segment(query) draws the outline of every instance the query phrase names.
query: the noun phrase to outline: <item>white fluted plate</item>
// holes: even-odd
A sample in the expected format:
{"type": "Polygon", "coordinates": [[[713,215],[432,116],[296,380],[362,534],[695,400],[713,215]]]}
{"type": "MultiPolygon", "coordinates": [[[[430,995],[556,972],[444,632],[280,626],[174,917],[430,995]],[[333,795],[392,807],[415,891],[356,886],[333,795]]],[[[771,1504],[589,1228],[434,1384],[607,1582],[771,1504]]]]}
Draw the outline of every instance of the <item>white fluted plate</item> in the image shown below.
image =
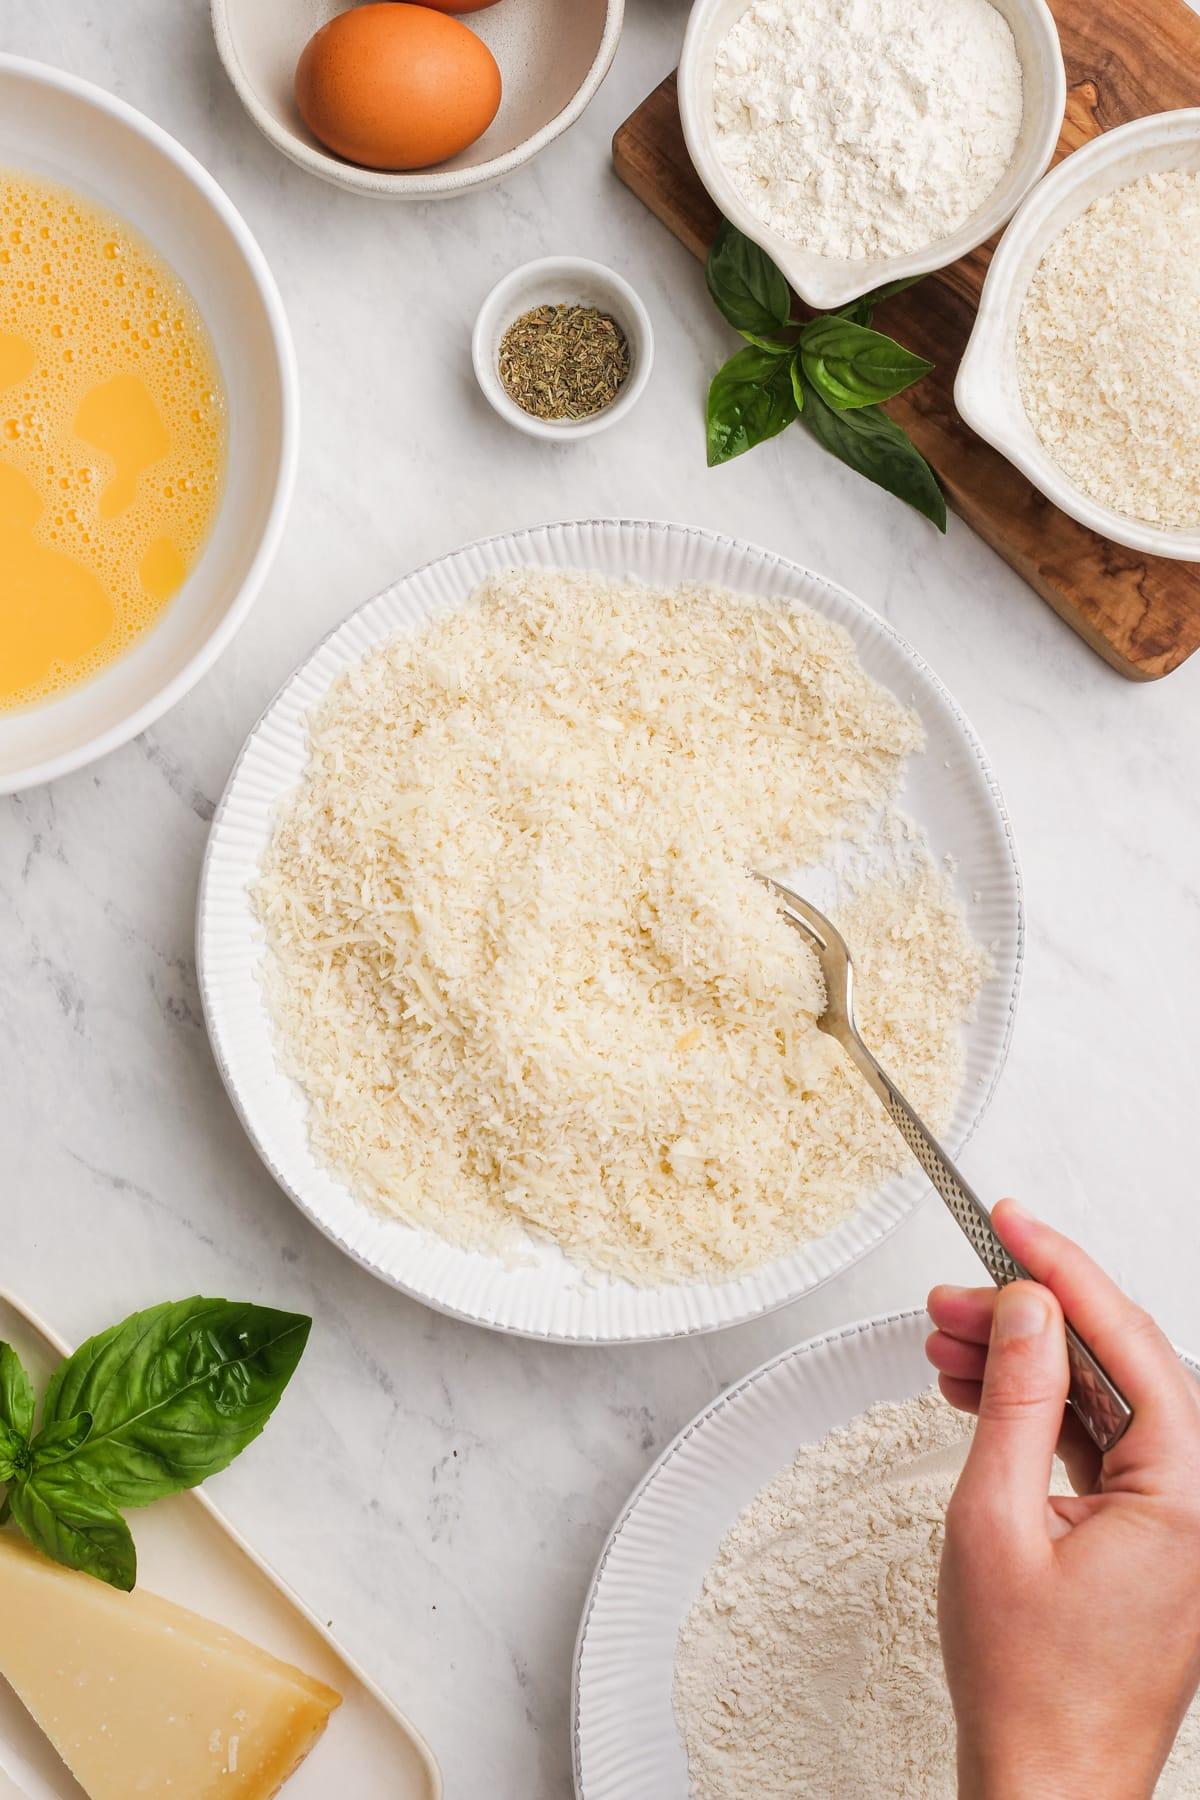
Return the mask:
{"type": "Polygon", "coordinates": [[[788,1350],[730,1388],[678,1435],[631,1496],[601,1555],[585,1606],[574,1658],[572,1707],[573,1763],[577,1800],[688,1800],[687,1755],[675,1722],[672,1695],[677,1638],[728,1530],[765,1484],[787,1466],[802,1445],[817,1441],[882,1400],[906,1400],[927,1389],[933,1376],[922,1351],[929,1319],[914,1311],[856,1324],[788,1350]]]}
{"type": "Polygon", "coordinates": [[[647,1289],[587,1273],[550,1246],[531,1246],[529,1260],[513,1268],[494,1255],[467,1250],[372,1211],[315,1159],[308,1145],[304,1096],[278,1068],[257,972],[263,950],[248,893],[280,799],[301,779],[307,756],[304,721],[337,676],[379,643],[462,605],[486,576],[517,566],[584,569],[663,586],[691,581],[800,602],[841,624],[850,633],[865,669],[920,711],[928,748],[911,762],[901,803],[924,828],[936,854],[952,856],[974,933],[991,948],[996,970],[965,1033],[966,1075],[945,1140],[960,1151],[986,1109],[1007,1053],[1019,984],[1024,934],[1020,881],[1012,833],[995,777],[964,715],[924,661],[884,620],[842,588],[768,551],[708,531],[654,522],[599,520],[539,527],[478,542],[409,574],[350,615],[290,677],[247,739],[214,818],[200,886],[196,956],[208,1030],[222,1078],[248,1134],[279,1184],[331,1239],[375,1274],[430,1305],[489,1327],[557,1341],[624,1342],[672,1337],[733,1325],[792,1301],[839,1273],[879,1243],[928,1192],[919,1170],[896,1176],[833,1232],[759,1271],[719,1284],[674,1284],[647,1289]]]}
{"type": "MultiPolygon", "coordinates": [[[[636,1488],[604,1547],[589,1589],[576,1646],[572,1688],[573,1767],[577,1800],[689,1800],[687,1757],[673,1713],[672,1690],[678,1636],[726,1534],[762,1488],[789,1464],[801,1446],[819,1441],[879,1402],[911,1399],[931,1386],[933,1375],[923,1350],[930,1323],[925,1311],[909,1311],[847,1326],[788,1350],[735,1384],[685,1427],[636,1488]]],[[[1200,1374],[1195,1357],[1179,1352],[1192,1375],[1200,1374]]]]}

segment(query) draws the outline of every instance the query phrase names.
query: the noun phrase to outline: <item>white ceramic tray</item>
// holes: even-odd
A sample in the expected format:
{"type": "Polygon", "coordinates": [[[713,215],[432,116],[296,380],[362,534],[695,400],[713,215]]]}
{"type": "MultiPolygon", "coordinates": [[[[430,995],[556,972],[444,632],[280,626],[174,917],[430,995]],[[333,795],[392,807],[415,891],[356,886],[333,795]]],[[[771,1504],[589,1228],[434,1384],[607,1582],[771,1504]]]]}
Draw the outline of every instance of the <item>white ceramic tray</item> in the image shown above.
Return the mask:
{"type": "Polygon", "coordinates": [[[1011,829],[992,770],[965,717],[922,658],[883,620],[845,590],[767,551],[703,530],[652,522],[602,520],[548,526],[478,542],[411,574],[350,615],[285,684],[247,740],[214,818],[199,894],[197,960],[204,1010],[218,1066],[241,1120],[277,1182],[340,1247],[381,1277],[434,1307],[495,1328],[561,1341],[630,1341],[677,1336],[731,1325],[785,1304],[839,1273],[881,1241],[929,1190],[917,1169],[894,1178],[834,1232],[764,1269],[720,1285],[680,1284],[649,1289],[588,1275],[551,1247],[531,1247],[529,1261],[516,1268],[389,1219],[365,1207],[310,1154],[303,1096],[278,1070],[257,975],[262,949],[248,894],[279,798],[299,781],[306,762],[305,719],[334,679],[380,642],[461,605],[486,576],[516,566],[576,568],[668,586],[691,580],[800,602],[839,622],[851,634],[866,670],[920,710],[928,749],[911,763],[902,804],[925,828],[935,853],[957,859],[958,883],[978,939],[992,947],[997,970],[966,1033],[966,1079],[945,1139],[960,1150],[982,1116],[1003,1066],[1013,1022],[1023,949],[1022,896],[1011,829]]]}
{"type": "MultiPolygon", "coordinates": [[[[138,1549],[139,1583],[201,1614],[217,1620],[335,1688],[344,1697],[320,1742],[285,1786],[286,1800],[327,1800],[338,1791],[357,1800],[440,1800],[444,1789],[436,1760],[421,1736],[304,1603],[234,1529],[202,1492],[195,1491],[135,1512],[130,1518],[138,1549]]],[[[83,1792],[6,1683],[0,1680],[0,1800],[8,1800],[9,1788],[21,1800],[86,1800],[83,1792]]],[[[0,1288],[0,1339],[16,1348],[40,1391],[49,1371],[69,1347],[12,1295],[0,1288]]]]}
{"type": "Polygon", "coordinates": [[[787,1465],[801,1444],[816,1441],[880,1401],[909,1399],[929,1387],[934,1377],[922,1350],[930,1323],[924,1311],[911,1311],[849,1326],[785,1352],[728,1390],[681,1432],[633,1493],[601,1555],[588,1596],[576,1648],[572,1696],[573,1762],[577,1800],[688,1800],[687,1758],[674,1718],[672,1688],[678,1634],[728,1529],[761,1488],[787,1465]]]}

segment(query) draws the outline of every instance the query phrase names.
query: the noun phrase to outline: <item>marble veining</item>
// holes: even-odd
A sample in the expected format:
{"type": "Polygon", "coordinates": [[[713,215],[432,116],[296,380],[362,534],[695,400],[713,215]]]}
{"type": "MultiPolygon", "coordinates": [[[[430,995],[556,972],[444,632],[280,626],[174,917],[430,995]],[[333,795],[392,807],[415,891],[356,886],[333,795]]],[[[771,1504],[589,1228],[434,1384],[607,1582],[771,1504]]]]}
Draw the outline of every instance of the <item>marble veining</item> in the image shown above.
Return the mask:
{"type": "Polygon", "coordinates": [[[1178,1339],[1198,1349],[1193,1064],[1200,996],[1200,661],[1147,688],[1118,679],[969,530],[953,519],[947,539],[828,460],[797,430],[723,470],[705,470],[700,405],[708,376],[735,345],[706,299],[697,265],[616,181],[608,161],[611,132],[676,59],[686,0],[631,0],[614,70],[580,125],[504,186],[454,203],[394,208],[321,185],[279,157],[249,123],[222,75],[199,0],[0,0],[0,46],[86,74],[150,113],[200,156],[242,209],[277,274],[294,329],[304,390],[300,479],[283,550],[249,623],[198,689],[138,742],[57,785],[0,802],[0,1141],[4,1143],[1,1278],[69,1335],[81,1336],[141,1304],[184,1291],[230,1292],[312,1310],[318,1327],[292,1393],[254,1453],[212,1484],[213,1495],[421,1724],[444,1763],[450,1800],[567,1800],[570,1654],[586,1583],[611,1521],[655,1454],[723,1386],[790,1343],[843,1321],[920,1301],[931,1279],[974,1279],[972,1257],[934,1199],[855,1272],[788,1310],[721,1336],[648,1348],[567,1350],[500,1338],[433,1314],[362,1274],[307,1225],[263,1171],[225,1099],[203,1031],[192,953],[194,899],[207,826],[242,737],[295,663],[350,608],[411,566],[485,533],[555,518],[619,513],[700,523],[760,542],[849,585],[916,643],[961,702],[987,746],[1013,814],[1027,885],[1031,945],[1009,1071],[964,1166],[984,1194],[1012,1191],[1086,1239],[1178,1339]],[[559,251],[589,255],[618,267],[647,301],[658,338],[648,393],[625,426],[566,448],[534,442],[505,428],[473,386],[469,329],[484,292],[516,262],[559,251]]]}

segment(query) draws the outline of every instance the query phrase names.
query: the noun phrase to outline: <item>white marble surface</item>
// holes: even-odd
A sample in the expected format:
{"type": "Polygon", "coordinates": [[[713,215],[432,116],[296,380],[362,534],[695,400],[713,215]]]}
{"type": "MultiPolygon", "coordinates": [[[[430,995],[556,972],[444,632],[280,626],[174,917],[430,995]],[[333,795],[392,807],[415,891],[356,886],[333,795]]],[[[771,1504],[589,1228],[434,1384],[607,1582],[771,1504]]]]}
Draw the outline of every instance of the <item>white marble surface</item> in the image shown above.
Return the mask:
{"type": "Polygon", "coordinates": [[[611,131],[675,59],[686,0],[632,0],[615,68],[582,123],[507,186],[464,201],[412,209],[356,200],[303,175],[273,152],[244,117],[214,56],[202,0],[0,0],[0,46],[59,64],[110,87],[175,132],[221,179],[259,237],[279,279],[297,339],[306,413],[299,487],[283,552],[249,625],[197,691],[142,740],[78,776],[0,804],[0,1128],[4,1228],[0,1278],[75,1336],[171,1293],[227,1291],[312,1310],[317,1322],[309,1355],[270,1433],[211,1491],[423,1726],[443,1761],[452,1800],[563,1800],[570,1792],[567,1718],[571,1645],[590,1568],[621,1502],[659,1448],[725,1384],[783,1346],[837,1322],[921,1300],[932,1278],[971,1278],[972,1261],[934,1201],[855,1273],[789,1311],[718,1338],[647,1348],[576,1352],[501,1339],[433,1315],[360,1274],[308,1227],[261,1169],[220,1088],[199,1015],[192,956],[193,904],[207,823],[242,737],[285,674],[325,629],[403,569],[482,533],[552,517],[625,512],[702,523],[760,541],[851,585],[914,641],[958,696],[989,748],[1015,818],[1028,887],[1031,949],[1012,1062],[966,1166],[985,1193],[1011,1190],[1083,1236],[1179,1338],[1198,1348],[1194,1060],[1200,999],[1200,662],[1151,687],[1128,686],[1105,667],[964,527],[953,520],[947,541],[790,433],[723,471],[705,470],[700,412],[706,376],[732,347],[691,259],[612,177],[611,131]],[[627,425],[564,450],[510,432],[476,395],[467,358],[470,322],[485,290],[516,261],[565,250],[612,262],[639,287],[658,331],[658,362],[648,395],[627,425]]]}

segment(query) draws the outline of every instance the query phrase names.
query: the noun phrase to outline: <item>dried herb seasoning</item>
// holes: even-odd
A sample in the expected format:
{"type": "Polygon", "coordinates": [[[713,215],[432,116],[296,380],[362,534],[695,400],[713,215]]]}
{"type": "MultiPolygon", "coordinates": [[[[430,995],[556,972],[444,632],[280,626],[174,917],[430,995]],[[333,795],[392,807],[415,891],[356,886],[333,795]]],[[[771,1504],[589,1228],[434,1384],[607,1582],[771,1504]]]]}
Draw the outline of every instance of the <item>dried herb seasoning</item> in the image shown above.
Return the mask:
{"type": "Polygon", "coordinates": [[[615,399],[630,372],[630,352],[625,335],[613,316],[581,304],[544,304],[525,312],[508,327],[499,346],[498,373],[507,394],[528,414],[546,420],[582,420],[604,409],[615,399]]]}

